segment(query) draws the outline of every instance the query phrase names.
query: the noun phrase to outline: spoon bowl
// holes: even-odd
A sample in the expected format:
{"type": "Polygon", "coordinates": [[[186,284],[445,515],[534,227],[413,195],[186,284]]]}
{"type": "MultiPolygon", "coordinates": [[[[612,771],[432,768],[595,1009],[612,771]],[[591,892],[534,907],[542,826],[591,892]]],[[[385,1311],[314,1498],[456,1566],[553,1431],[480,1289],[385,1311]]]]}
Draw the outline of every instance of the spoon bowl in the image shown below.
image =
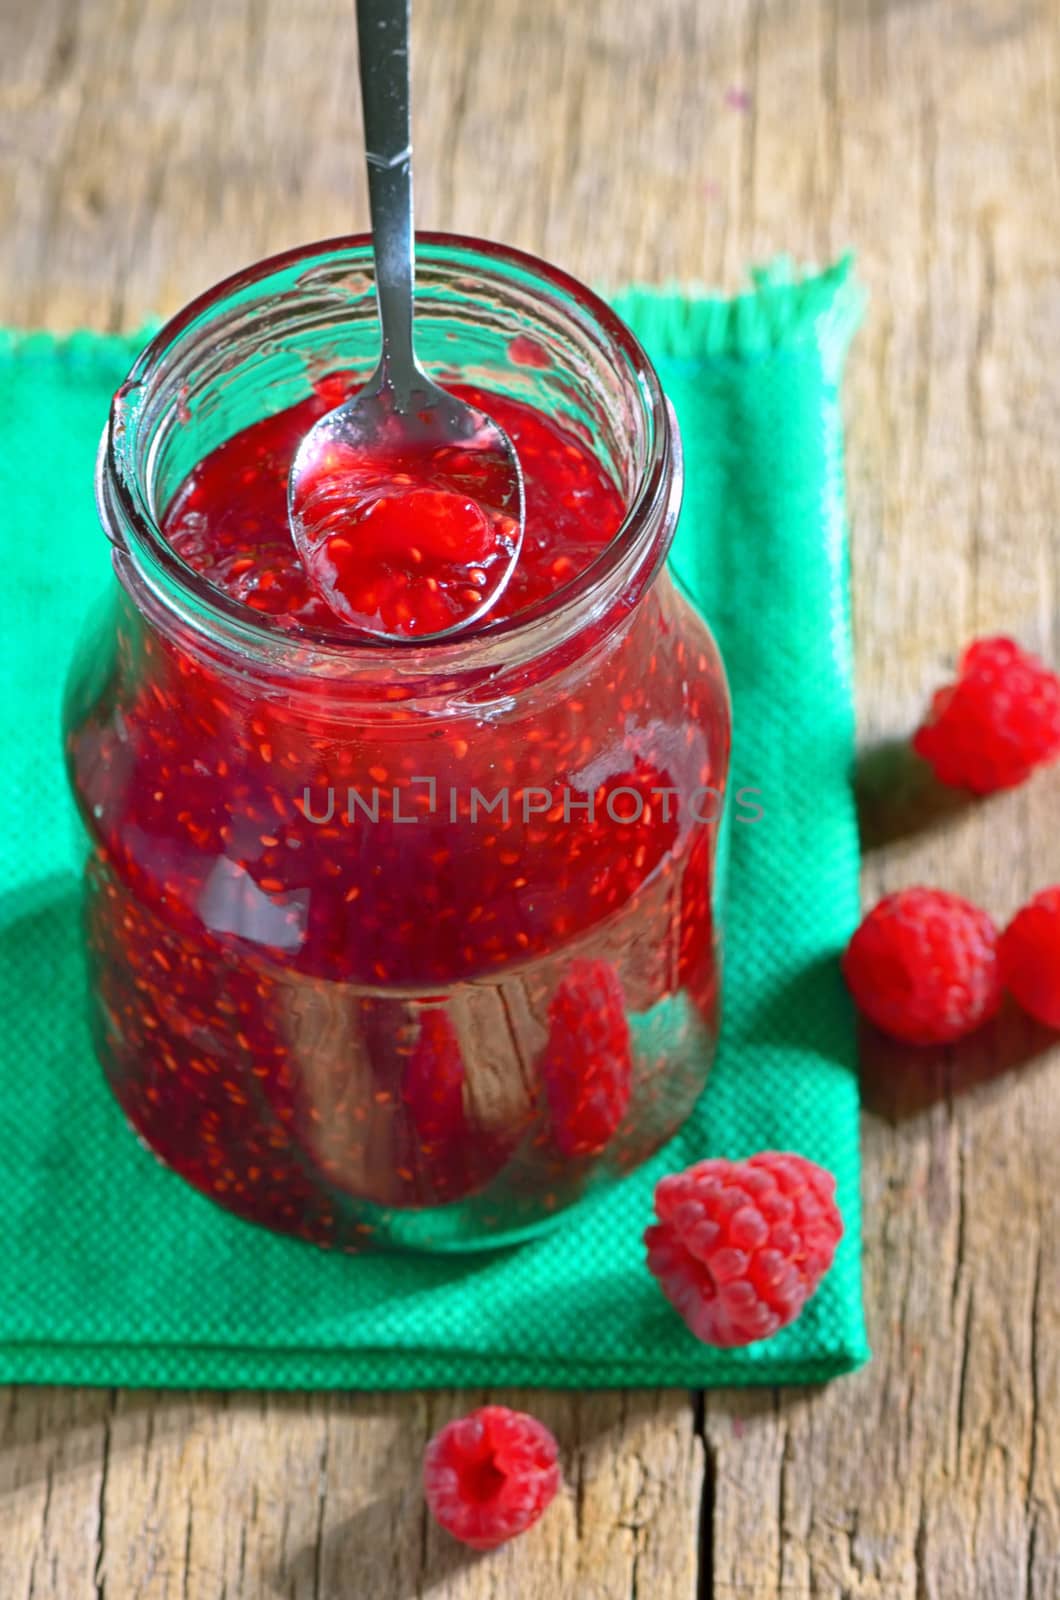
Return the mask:
{"type": "Polygon", "coordinates": [[[388,386],[367,389],[320,418],[300,444],[288,481],[288,512],[292,536],[311,581],[335,613],[351,626],[382,640],[445,638],[476,624],[494,607],[513,575],[521,547],[525,516],[524,477],[508,435],[484,413],[424,378],[400,410],[388,386]]]}

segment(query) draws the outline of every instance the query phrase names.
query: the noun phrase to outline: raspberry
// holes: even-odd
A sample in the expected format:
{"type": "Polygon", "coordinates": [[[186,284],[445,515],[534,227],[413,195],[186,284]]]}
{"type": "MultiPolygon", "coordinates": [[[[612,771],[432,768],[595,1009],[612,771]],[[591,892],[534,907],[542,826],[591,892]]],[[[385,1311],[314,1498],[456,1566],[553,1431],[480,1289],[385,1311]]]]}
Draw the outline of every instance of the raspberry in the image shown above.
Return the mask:
{"type": "Polygon", "coordinates": [[[1001,1000],[996,927],[987,913],[953,894],[922,888],[911,888],[884,898],[864,919],[849,943],[841,964],[845,979],[859,1009],[882,1031],[908,1044],[950,1043],[969,1034],[998,1012],[1001,1000]]]}
{"type": "Polygon", "coordinates": [[[830,1266],[844,1226],[834,1199],[835,1180],[830,1173],[799,1155],[768,1151],[741,1161],[710,1159],[661,1180],[654,1191],[658,1223],[647,1228],[648,1265],[665,1294],[698,1339],[718,1347],[740,1346],[771,1336],[798,1317],[830,1266]]]}
{"type": "Polygon", "coordinates": [[[464,1098],[465,1071],[458,1038],[444,1009],[426,1010],[421,1017],[419,1033],[402,1078],[401,1096],[417,1134],[429,1150],[461,1137],[465,1131],[464,1098]]]}
{"type": "Polygon", "coordinates": [[[532,1416],[498,1405],[488,1405],[446,1425],[429,1441],[424,1462],[424,1488],[429,1509],[439,1524],[458,1540],[478,1550],[489,1550],[525,1531],[535,1523],[553,1499],[560,1484],[557,1442],[549,1430],[532,1416]]]}
{"type": "Polygon", "coordinates": [[[938,780],[945,784],[985,794],[1022,783],[1035,767],[1060,755],[1060,678],[1008,638],[989,638],[972,643],[961,658],[958,680],[935,693],[927,718],[912,739],[913,747],[932,767],[938,780]]]}
{"type": "Polygon", "coordinates": [[[573,960],[549,1007],[549,1039],[539,1064],[550,1107],[554,1142],[562,1154],[575,1156],[597,1153],[607,1145],[623,1119],[630,1097],[631,1075],[630,1035],[621,984],[612,966],[601,960],[573,960]]]}
{"type": "Polygon", "coordinates": [[[447,1013],[441,1007],[425,1010],[421,1015],[418,1035],[402,1076],[401,1100],[408,1113],[408,1130],[397,1154],[398,1175],[416,1183],[421,1201],[448,1202],[469,1196],[485,1187],[507,1162],[517,1136],[516,1130],[485,1129],[477,1125],[465,1106],[466,1071],[458,1035],[447,1013]]]}
{"type": "Polygon", "coordinates": [[[1001,935],[999,952],[1002,980],[1022,1008],[1037,1020],[1051,1028],[1060,1028],[1060,886],[1053,886],[1041,892],[1019,911],[1001,935]]]}

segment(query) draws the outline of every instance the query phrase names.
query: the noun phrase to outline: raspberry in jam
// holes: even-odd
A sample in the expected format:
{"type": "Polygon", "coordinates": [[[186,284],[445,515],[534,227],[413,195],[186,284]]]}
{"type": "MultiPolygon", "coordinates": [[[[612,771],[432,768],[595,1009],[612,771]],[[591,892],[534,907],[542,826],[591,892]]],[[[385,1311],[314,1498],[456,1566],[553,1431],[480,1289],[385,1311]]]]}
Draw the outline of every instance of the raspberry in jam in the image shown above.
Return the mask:
{"type": "Polygon", "coordinates": [[[430,235],[423,243],[417,326],[437,374],[506,429],[524,467],[527,525],[517,570],[493,611],[465,637],[366,646],[317,594],[288,535],[285,494],[289,463],[306,429],[350,387],[333,362],[340,347],[353,374],[367,370],[375,335],[365,241],[316,246],[256,266],[183,313],[146,349],[115,407],[100,463],[100,505],[119,581],[84,645],[68,691],[66,752],[86,835],[85,882],[93,1035],[109,1080],[131,1123],[164,1160],[210,1197],[247,1218],[326,1244],[472,1249],[520,1237],[644,1161],[687,1117],[709,1069],[717,1028],[716,847],[729,750],[729,702],[715,645],[662,567],[681,492],[675,440],[656,376],[633,337],[590,292],[530,257],[430,235]]]}

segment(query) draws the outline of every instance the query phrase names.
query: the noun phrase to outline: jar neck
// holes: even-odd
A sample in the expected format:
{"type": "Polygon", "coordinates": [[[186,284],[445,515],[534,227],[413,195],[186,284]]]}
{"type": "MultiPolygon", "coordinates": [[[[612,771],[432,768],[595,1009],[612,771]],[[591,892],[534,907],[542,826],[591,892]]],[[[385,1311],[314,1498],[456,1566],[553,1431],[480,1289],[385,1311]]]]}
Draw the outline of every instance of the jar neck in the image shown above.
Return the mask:
{"type": "MultiPolygon", "coordinates": [[[[355,698],[372,685],[387,683],[395,699],[474,696],[489,701],[565,666],[626,622],[660,571],[673,535],[683,486],[677,428],[653,369],[632,334],[592,292],[534,258],[477,241],[423,235],[418,242],[426,335],[448,321],[466,341],[468,375],[489,387],[488,364],[521,333],[535,335],[550,358],[548,398],[579,432],[596,440],[603,464],[620,480],[629,507],[623,524],[593,563],[561,590],[516,614],[449,641],[353,644],[339,627],[278,630],[186,566],[168,543],[159,526],[178,478],[242,424],[231,396],[242,387],[242,404],[279,408],[336,361],[334,339],[345,358],[376,338],[368,240],[330,241],[263,262],[208,292],[172,320],[147,347],[116,396],[100,448],[96,497],[120,582],[152,627],[219,669],[296,692],[323,681],[355,698]]],[[[513,391],[532,397],[526,372],[506,372],[513,391]]]]}
{"type": "MultiPolygon", "coordinates": [[[[166,583],[142,555],[137,560],[122,534],[115,542],[113,564],[116,578],[145,625],[172,645],[223,676],[237,676],[249,693],[283,693],[294,708],[302,699],[308,713],[325,684],[331,701],[374,701],[382,691],[389,702],[429,709],[458,701],[485,714],[492,707],[505,704],[599,650],[632,622],[641,603],[658,580],[675,531],[682,493],[681,453],[676,428],[672,440],[672,469],[666,474],[663,499],[637,527],[620,530],[624,548],[597,580],[574,596],[558,593],[540,614],[496,634],[475,634],[423,649],[413,643],[383,648],[344,647],[310,641],[296,634],[247,626],[196,602],[183,588],[166,583]]],[[[108,516],[119,516],[105,474],[99,486],[100,503],[108,516]]]]}

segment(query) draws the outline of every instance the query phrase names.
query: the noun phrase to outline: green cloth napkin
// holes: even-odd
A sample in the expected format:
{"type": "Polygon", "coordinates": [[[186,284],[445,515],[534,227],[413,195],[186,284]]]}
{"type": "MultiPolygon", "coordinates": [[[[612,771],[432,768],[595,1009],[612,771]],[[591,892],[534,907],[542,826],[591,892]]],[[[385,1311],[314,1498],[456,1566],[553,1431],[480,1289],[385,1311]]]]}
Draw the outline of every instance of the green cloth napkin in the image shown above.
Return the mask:
{"type": "Polygon", "coordinates": [[[730,301],[634,289],[616,301],[653,355],[681,421],[686,455],[686,502],[672,567],[714,626],[732,679],[736,727],[733,785],[761,791],[762,820],[731,828],[724,1040],[709,1086],[689,1124],[648,1167],[574,1213],[548,1236],[514,1249],[462,1258],[331,1255],[233,1219],[160,1166],[130,1133],[95,1064],[84,1029],[73,828],[59,752],[60,688],[76,631],[109,565],[92,498],[94,452],[110,397],[139,344],[125,337],[8,335],[0,346],[0,505],[6,526],[0,862],[4,891],[0,906],[0,1380],[125,1385],[409,1388],[447,1385],[671,1386],[820,1381],[866,1359],[860,1296],[858,1109],[853,1025],[834,959],[857,917],[858,845],[848,779],[852,756],[851,659],[838,397],[841,363],[861,303],[847,261],[800,283],[780,265],[757,277],[753,292],[730,301]],[[687,1332],[645,1269],[641,1241],[657,1176],[710,1154],[739,1157],[769,1146],[798,1150],[834,1171],[847,1231],[830,1274],[799,1321],[772,1340],[733,1353],[706,1349],[687,1332]]]}

